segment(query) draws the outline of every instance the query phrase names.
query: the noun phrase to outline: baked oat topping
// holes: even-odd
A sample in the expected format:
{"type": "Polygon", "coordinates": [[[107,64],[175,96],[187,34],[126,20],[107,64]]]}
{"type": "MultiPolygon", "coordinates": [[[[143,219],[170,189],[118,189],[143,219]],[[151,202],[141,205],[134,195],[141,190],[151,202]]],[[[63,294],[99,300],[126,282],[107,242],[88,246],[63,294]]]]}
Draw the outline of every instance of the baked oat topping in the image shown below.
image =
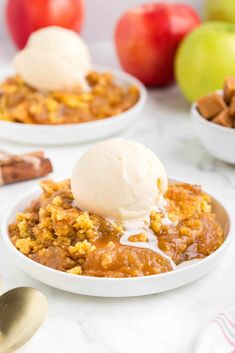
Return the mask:
{"type": "Polygon", "coordinates": [[[139,91],[137,87],[132,85],[121,85],[116,82],[114,76],[109,73],[90,72],[86,78],[89,87],[89,91],[83,91],[80,87],[76,87],[72,90],[56,91],[43,91],[35,90],[24,82],[20,76],[10,77],[0,85],[0,120],[29,124],[47,124],[51,125],[68,124],[74,124],[103,119],[117,115],[131,108],[139,100],[139,91]]]}

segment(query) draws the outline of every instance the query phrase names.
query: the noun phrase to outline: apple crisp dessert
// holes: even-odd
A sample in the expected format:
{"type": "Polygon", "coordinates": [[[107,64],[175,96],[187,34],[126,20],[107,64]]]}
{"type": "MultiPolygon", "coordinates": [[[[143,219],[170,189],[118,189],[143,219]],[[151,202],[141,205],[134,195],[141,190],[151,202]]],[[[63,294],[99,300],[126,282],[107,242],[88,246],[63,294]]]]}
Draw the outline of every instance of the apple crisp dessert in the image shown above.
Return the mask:
{"type": "Polygon", "coordinates": [[[139,91],[137,87],[132,85],[126,86],[118,84],[112,74],[106,73],[90,72],[86,78],[88,90],[84,92],[80,87],[76,87],[72,90],[56,91],[42,91],[36,90],[24,82],[20,76],[10,77],[0,85],[0,120],[11,122],[30,124],[47,124],[51,125],[68,124],[74,124],[98,120],[111,117],[126,111],[136,104],[139,98],[139,91]]]}
{"type": "Polygon", "coordinates": [[[199,186],[182,183],[170,184],[165,195],[168,218],[172,221],[168,224],[163,223],[164,213],[152,211],[150,217],[150,230],[155,234],[159,252],[154,251],[145,247],[135,247],[135,241],[147,242],[147,238],[142,234],[137,234],[130,237],[133,246],[122,245],[120,240],[125,231],[125,227],[119,223],[107,220],[99,216],[82,211],[75,206],[69,180],[59,182],[47,181],[41,181],[42,195],[21,213],[17,214],[16,221],[9,226],[9,233],[12,242],[17,249],[32,260],[49,267],[72,274],[105,277],[131,277],[153,275],[173,270],[172,262],[177,265],[184,261],[195,259],[201,259],[213,253],[224,241],[224,236],[222,228],[217,222],[211,208],[211,198],[203,192],[199,186]]]}

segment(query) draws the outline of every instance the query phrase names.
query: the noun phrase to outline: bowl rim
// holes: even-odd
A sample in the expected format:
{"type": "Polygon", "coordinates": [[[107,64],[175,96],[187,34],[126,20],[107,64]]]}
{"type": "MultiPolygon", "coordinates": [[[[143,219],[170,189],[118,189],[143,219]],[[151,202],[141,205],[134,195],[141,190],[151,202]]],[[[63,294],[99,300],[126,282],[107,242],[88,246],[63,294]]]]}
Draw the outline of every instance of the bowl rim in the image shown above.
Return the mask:
{"type": "MultiPolygon", "coordinates": [[[[214,129],[218,131],[224,132],[232,134],[235,134],[235,128],[225,127],[214,123],[204,118],[200,113],[197,108],[197,102],[194,102],[191,106],[191,112],[192,116],[195,121],[198,121],[205,126],[209,128],[214,129]]],[[[217,90],[216,92],[218,92],[217,90]]],[[[219,92],[221,92],[220,90],[219,92]]]]}
{"type": "Polygon", "coordinates": [[[144,84],[138,79],[130,74],[118,69],[109,68],[105,66],[99,65],[94,65],[92,70],[103,72],[101,71],[112,73],[117,80],[121,79],[127,82],[126,83],[135,85],[139,89],[140,95],[138,100],[131,108],[116,115],[110,117],[92,121],[80,123],[68,124],[61,124],[57,125],[49,124],[27,124],[2,120],[0,120],[0,127],[3,126],[12,127],[16,128],[20,130],[29,130],[33,129],[42,130],[53,130],[51,131],[60,130],[68,130],[72,128],[82,128],[82,127],[86,128],[91,126],[93,127],[100,126],[100,127],[108,122],[111,124],[117,119],[121,119],[121,118],[125,119],[127,114],[133,114],[137,111],[144,106],[147,100],[147,90],[144,84]]]}
{"type": "MultiPolygon", "coordinates": [[[[35,188],[30,191],[26,193],[17,200],[11,206],[5,214],[2,220],[1,225],[1,231],[4,242],[6,247],[14,254],[19,257],[21,261],[25,262],[33,268],[37,268],[40,270],[48,271],[52,274],[59,275],[65,279],[70,279],[86,281],[90,281],[90,280],[102,282],[110,282],[114,280],[118,280],[120,282],[133,281],[131,282],[143,281],[147,281],[151,278],[160,278],[164,277],[175,276],[179,273],[183,273],[193,268],[199,268],[223,251],[229,244],[232,238],[233,227],[232,216],[225,203],[219,198],[210,193],[208,193],[212,198],[216,202],[220,204],[224,210],[226,214],[228,222],[228,233],[222,245],[217,249],[213,253],[197,262],[192,263],[187,266],[163,273],[146,276],[137,277],[117,278],[109,277],[111,278],[90,276],[78,275],[72,274],[54,269],[41,264],[34,261],[29,258],[25,255],[20,252],[13,244],[10,239],[8,231],[9,219],[11,214],[15,208],[19,208],[21,204],[24,204],[26,199],[30,198],[33,199],[40,192],[40,188],[35,188]]],[[[175,182],[188,182],[183,180],[173,177],[169,177],[169,180],[175,182]]]]}

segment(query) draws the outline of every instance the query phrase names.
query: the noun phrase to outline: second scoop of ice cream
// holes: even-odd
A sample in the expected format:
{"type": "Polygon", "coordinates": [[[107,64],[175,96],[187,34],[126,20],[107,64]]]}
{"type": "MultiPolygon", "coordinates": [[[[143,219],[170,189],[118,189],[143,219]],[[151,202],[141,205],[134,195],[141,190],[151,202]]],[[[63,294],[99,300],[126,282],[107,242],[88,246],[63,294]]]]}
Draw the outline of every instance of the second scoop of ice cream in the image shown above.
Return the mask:
{"type": "Polygon", "coordinates": [[[71,185],[74,197],[79,208],[106,218],[125,221],[144,218],[149,215],[150,211],[158,207],[163,195],[167,189],[168,184],[166,172],[161,162],[154,153],[139,143],[118,138],[101,142],[89,149],[78,161],[73,171],[71,181],[71,185]]]}
{"type": "Polygon", "coordinates": [[[31,35],[25,48],[18,53],[16,55],[13,63],[17,73],[21,76],[26,83],[35,88],[41,90],[51,90],[70,89],[77,85],[81,86],[82,88],[86,88],[85,77],[91,69],[91,61],[89,52],[86,45],[79,35],[71,30],[54,26],[38,30],[31,35]]]}

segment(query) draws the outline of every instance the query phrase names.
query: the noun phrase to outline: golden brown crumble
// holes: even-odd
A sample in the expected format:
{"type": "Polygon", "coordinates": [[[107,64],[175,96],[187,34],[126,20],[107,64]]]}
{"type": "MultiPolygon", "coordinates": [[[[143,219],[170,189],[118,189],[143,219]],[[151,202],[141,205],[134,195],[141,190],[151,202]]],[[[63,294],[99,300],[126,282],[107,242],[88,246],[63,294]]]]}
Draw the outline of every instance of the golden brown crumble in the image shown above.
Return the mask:
{"type": "MultiPolygon", "coordinates": [[[[17,214],[16,221],[8,227],[11,239],[16,248],[31,259],[44,265],[58,270],[65,271],[71,274],[107,277],[129,277],[156,274],[173,270],[170,261],[164,256],[149,249],[135,247],[134,241],[147,241],[146,233],[132,234],[133,247],[120,244],[120,238],[123,234],[124,230],[121,224],[107,221],[101,217],[80,210],[75,206],[69,180],[57,183],[50,180],[41,182],[42,193],[38,200],[33,201],[25,211],[17,214]]],[[[165,196],[167,203],[168,218],[173,222],[168,226],[163,222],[164,214],[152,211],[150,217],[150,227],[156,236],[159,248],[163,251],[177,264],[189,259],[206,257],[216,250],[224,241],[224,236],[222,228],[216,221],[211,209],[211,201],[209,196],[202,192],[199,186],[177,183],[169,186],[165,196]]]]}
{"type": "Polygon", "coordinates": [[[147,234],[141,233],[138,234],[129,236],[128,240],[132,242],[148,242],[148,238],[147,234]]]}
{"type": "Polygon", "coordinates": [[[62,91],[37,91],[23,81],[20,76],[10,77],[0,85],[0,120],[29,124],[48,124],[52,125],[65,124],[72,124],[92,121],[111,117],[127,110],[137,103],[139,96],[139,91],[137,87],[132,85],[126,86],[120,85],[115,82],[115,77],[109,73],[90,72],[86,78],[89,89],[87,92],[82,91],[80,87],[76,87],[72,90],[62,91]]]}

